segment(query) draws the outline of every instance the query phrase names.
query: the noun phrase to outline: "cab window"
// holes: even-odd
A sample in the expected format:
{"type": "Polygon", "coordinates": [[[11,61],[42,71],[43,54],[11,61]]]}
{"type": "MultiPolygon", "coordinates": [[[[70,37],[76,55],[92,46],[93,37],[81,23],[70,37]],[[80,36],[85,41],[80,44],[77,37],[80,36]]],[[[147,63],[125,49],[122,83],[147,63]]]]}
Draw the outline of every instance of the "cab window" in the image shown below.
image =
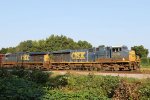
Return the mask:
{"type": "Polygon", "coordinates": [[[122,51],[122,48],[112,48],[113,53],[114,52],[118,52],[122,51]]]}

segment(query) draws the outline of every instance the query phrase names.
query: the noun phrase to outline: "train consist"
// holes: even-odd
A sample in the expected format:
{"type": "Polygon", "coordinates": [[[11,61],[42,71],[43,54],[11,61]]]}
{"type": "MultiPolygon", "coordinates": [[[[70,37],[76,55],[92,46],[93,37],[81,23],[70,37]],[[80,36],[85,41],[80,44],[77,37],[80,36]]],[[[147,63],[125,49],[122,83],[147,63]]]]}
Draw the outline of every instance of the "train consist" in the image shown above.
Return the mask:
{"type": "Polygon", "coordinates": [[[96,48],[85,49],[75,50],[64,50],[48,52],[21,52],[10,54],[1,54],[0,57],[0,66],[5,68],[22,67],[29,69],[56,70],[136,70],[140,68],[140,61],[139,57],[134,53],[136,52],[132,50],[128,50],[127,46],[112,46],[106,47],[103,45],[96,48]]]}

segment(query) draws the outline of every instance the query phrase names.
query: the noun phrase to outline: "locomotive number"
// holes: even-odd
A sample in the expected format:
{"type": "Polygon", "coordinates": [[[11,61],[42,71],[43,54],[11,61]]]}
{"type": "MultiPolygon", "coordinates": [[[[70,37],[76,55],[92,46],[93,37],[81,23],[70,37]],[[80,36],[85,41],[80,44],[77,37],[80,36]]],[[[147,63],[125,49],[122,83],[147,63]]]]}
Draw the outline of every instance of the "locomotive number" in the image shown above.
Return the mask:
{"type": "Polygon", "coordinates": [[[22,57],[21,55],[21,60],[29,60],[29,55],[23,55],[22,57]]]}
{"type": "Polygon", "coordinates": [[[72,59],[85,59],[85,55],[84,57],[85,53],[86,52],[73,52],[71,55],[72,59]]]}

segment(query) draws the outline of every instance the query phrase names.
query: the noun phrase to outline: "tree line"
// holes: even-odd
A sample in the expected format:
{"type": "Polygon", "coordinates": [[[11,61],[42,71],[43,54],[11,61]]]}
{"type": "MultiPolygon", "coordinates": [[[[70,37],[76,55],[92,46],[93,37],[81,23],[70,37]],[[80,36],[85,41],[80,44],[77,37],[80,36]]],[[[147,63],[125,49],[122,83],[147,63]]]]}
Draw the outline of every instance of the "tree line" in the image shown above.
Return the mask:
{"type": "Polygon", "coordinates": [[[19,43],[19,45],[15,47],[3,48],[0,50],[0,53],[4,54],[7,53],[24,52],[45,52],[54,51],[68,49],[83,49],[92,48],[92,46],[89,42],[85,41],[82,41],[80,40],[76,42],[71,38],[61,35],[60,36],[56,35],[52,34],[54,35],[52,35],[45,39],[34,41],[32,40],[22,41],[24,42],[19,43]]]}

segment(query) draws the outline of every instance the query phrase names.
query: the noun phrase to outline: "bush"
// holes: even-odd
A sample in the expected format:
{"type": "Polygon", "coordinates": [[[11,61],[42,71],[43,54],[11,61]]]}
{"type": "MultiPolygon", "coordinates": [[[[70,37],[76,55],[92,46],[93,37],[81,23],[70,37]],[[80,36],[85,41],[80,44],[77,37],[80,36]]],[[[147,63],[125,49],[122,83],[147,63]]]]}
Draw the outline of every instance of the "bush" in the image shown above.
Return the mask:
{"type": "Polygon", "coordinates": [[[48,83],[49,79],[49,73],[43,72],[39,70],[33,70],[35,71],[20,69],[15,69],[13,70],[12,70],[11,74],[17,76],[17,77],[25,79],[31,81],[35,82],[39,84],[46,84],[47,81],[48,83]]]}
{"type": "Polygon", "coordinates": [[[150,98],[150,82],[147,81],[143,83],[139,89],[140,96],[140,100],[147,100],[145,99],[150,98]]]}
{"type": "Polygon", "coordinates": [[[99,95],[103,96],[102,95],[107,97],[110,98],[113,96],[114,92],[114,91],[117,87],[119,83],[119,79],[118,77],[108,76],[99,76],[89,75],[87,76],[74,76],[68,77],[68,89],[74,91],[89,90],[86,92],[90,92],[88,93],[93,92],[90,94],[94,93],[98,98],[99,95]]]}
{"type": "Polygon", "coordinates": [[[141,58],[141,64],[145,66],[146,66],[150,65],[150,61],[149,63],[150,59],[145,57],[143,58],[141,58]]]}
{"type": "Polygon", "coordinates": [[[107,96],[110,98],[112,98],[114,94],[114,90],[118,87],[119,83],[119,77],[107,76],[102,76],[104,81],[101,83],[102,88],[105,90],[106,90],[107,96]]]}
{"type": "Polygon", "coordinates": [[[68,83],[68,76],[66,75],[59,75],[55,77],[52,77],[50,78],[48,83],[47,84],[48,87],[53,88],[58,88],[65,87],[68,83]]]}
{"type": "Polygon", "coordinates": [[[63,100],[107,100],[113,97],[114,91],[117,87],[119,83],[119,79],[118,77],[106,76],[96,76],[92,75],[84,76],[65,75],[63,75],[59,76],[53,77],[53,79],[50,79],[49,87],[53,87],[49,89],[47,89],[47,94],[42,97],[43,98],[58,100],[60,99],[63,100]]]}
{"type": "Polygon", "coordinates": [[[131,78],[122,78],[111,76],[101,76],[91,75],[91,74],[87,76],[81,75],[73,75],[69,74],[63,75],[54,76],[50,76],[51,74],[44,72],[36,70],[35,71],[21,70],[12,70],[6,71],[8,70],[1,69],[0,72],[0,100],[11,99],[11,100],[22,99],[39,99],[46,100],[44,99],[51,100],[60,100],[58,99],[65,100],[105,100],[117,98],[124,99],[135,99],[139,98],[143,100],[150,98],[150,84],[149,79],[144,80],[140,80],[131,78]],[[122,80],[124,81],[119,81],[122,80]]]}
{"type": "Polygon", "coordinates": [[[0,77],[10,77],[11,75],[11,73],[5,69],[0,69],[0,77]]]}
{"type": "Polygon", "coordinates": [[[30,80],[39,84],[46,84],[47,81],[48,83],[49,79],[49,74],[48,73],[37,70],[35,71],[33,71],[30,76],[28,80],[30,80]]]}
{"type": "Polygon", "coordinates": [[[37,99],[44,94],[43,89],[34,83],[30,81],[25,80],[20,78],[14,77],[7,77],[3,78],[0,78],[0,100],[22,100],[37,99]]]}
{"type": "Polygon", "coordinates": [[[13,69],[11,73],[13,75],[17,76],[17,77],[26,79],[30,78],[31,72],[32,71],[21,69],[13,69]]]}
{"type": "Polygon", "coordinates": [[[100,95],[95,94],[95,91],[94,93],[95,90],[83,90],[76,92],[78,91],[70,92],[66,92],[59,89],[56,89],[52,90],[47,91],[47,93],[43,96],[40,98],[43,100],[109,100],[109,98],[103,95],[99,94],[100,95]]]}
{"type": "Polygon", "coordinates": [[[115,91],[115,95],[114,93],[113,98],[115,100],[139,100],[139,96],[138,89],[140,85],[140,82],[130,83],[129,83],[125,80],[121,80],[120,83],[115,91]]]}

